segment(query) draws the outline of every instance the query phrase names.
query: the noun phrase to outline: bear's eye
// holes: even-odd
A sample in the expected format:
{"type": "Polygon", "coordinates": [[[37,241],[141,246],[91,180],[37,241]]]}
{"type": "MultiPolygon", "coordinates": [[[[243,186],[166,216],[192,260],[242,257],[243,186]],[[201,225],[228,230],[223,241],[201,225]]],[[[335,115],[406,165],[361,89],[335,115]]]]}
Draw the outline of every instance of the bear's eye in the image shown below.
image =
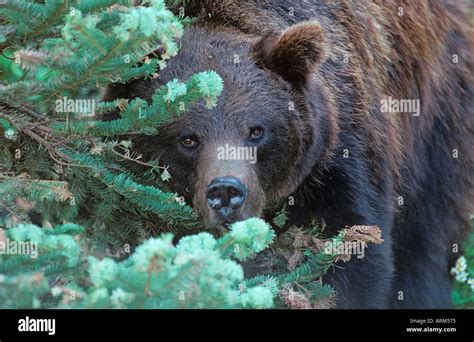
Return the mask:
{"type": "Polygon", "coordinates": [[[182,137],[180,141],[182,146],[189,149],[193,149],[197,147],[199,143],[197,137],[193,136],[190,136],[186,137],[182,137]]]}
{"type": "Polygon", "coordinates": [[[250,131],[250,139],[252,140],[256,140],[260,139],[263,135],[263,129],[260,127],[252,127],[250,131]]]}

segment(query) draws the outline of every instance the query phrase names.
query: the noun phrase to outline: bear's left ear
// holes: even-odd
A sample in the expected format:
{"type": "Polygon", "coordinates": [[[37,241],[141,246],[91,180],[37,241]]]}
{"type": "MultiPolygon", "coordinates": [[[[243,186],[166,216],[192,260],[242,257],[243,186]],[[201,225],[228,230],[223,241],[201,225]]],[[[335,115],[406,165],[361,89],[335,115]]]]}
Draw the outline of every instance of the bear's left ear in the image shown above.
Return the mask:
{"type": "Polygon", "coordinates": [[[275,72],[291,83],[298,87],[304,86],[311,72],[315,69],[322,63],[324,56],[324,34],[321,25],[316,21],[307,21],[292,26],[280,33],[272,32],[268,33],[254,44],[253,49],[253,55],[258,65],[275,72]]]}

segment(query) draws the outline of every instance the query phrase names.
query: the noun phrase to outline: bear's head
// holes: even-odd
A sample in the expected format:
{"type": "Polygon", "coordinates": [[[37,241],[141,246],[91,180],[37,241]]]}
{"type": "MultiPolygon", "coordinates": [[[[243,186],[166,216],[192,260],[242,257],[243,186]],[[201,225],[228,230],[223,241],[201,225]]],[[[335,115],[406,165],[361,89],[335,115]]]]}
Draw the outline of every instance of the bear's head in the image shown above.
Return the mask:
{"type": "Polygon", "coordinates": [[[200,71],[213,70],[220,74],[224,82],[224,89],[215,107],[208,109],[203,101],[195,103],[178,117],[160,127],[158,135],[145,137],[135,142],[135,146],[146,158],[156,160],[163,166],[167,167],[172,177],[168,183],[169,190],[184,196],[188,203],[192,203],[209,226],[222,227],[239,220],[261,215],[266,205],[288,196],[299,187],[317,165],[323,165],[327,155],[329,142],[334,140],[332,123],[327,113],[333,110],[328,92],[319,74],[319,68],[324,58],[324,36],[320,25],[316,22],[305,22],[290,27],[282,32],[272,32],[260,37],[246,35],[230,30],[195,26],[187,28],[178,55],[169,61],[166,68],[153,80],[137,82],[127,88],[127,95],[150,98],[155,89],[174,79],[185,80],[200,71]]]}

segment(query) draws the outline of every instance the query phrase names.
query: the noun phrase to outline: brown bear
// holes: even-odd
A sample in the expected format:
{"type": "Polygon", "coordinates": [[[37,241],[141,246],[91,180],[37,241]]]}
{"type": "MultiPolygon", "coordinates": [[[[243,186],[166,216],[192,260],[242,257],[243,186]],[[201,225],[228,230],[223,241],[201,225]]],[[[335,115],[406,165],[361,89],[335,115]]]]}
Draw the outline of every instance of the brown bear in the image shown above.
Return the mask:
{"type": "Polygon", "coordinates": [[[384,244],[370,246],[362,259],[354,258],[340,269],[333,270],[323,279],[335,288],[338,308],[445,308],[451,306],[449,266],[459,254],[457,247],[466,231],[474,197],[474,102],[473,33],[461,2],[451,1],[291,1],[226,0],[221,1],[194,1],[183,10],[198,19],[185,30],[179,53],[155,79],[143,80],[111,86],[105,99],[141,97],[148,100],[156,89],[172,79],[184,80],[201,71],[215,70],[222,76],[225,88],[215,108],[208,109],[202,101],[191,106],[184,114],[161,127],[157,135],[136,139],[136,147],[147,157],[168,166],[172,177],[168,188],[185,196],[210,226],[224,227],[233,222],[261,214],[270,203],[291,197],[290,225],[306,226],[315,217],[325,220],[329,235],[344,227],[355,225],[378,225],[382,230],[384,244]]]}

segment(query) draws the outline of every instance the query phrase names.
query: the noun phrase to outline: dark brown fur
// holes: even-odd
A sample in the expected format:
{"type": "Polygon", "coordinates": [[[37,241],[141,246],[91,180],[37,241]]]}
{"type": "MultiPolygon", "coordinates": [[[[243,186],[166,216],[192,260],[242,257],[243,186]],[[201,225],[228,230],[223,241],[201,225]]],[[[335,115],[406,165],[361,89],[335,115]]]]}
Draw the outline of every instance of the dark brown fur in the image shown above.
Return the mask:
{"type": "Polygon", "coordinates": [[[186,31],[181,52],[155,80],[113,87],[106,98],[141,96],[148,99],[156,88],[175,77],[185,79],[198,71],[211,69],[219,72],[224,80],[224,93],[215,109],[207,111],[202,104],[196,104],[182,117],[164,127],[159,136],[139,141],[140,147],[148,156],[169,165],[173,178],[170,189],[184,194],[210,224],[216,221],[206,204],[204,190],[213,177],[230,174],[240,178],[251,191],[239,218],[260,214],[267,203],[292,195],[297,203],[291,210],[291,224],[307,225],[313,217],[324,218],[330,234],[347,225],[379,225],[383,230],[384,245],[369,247],[364,260],[353,259],[340,270],[329,273],[325,280],[335,286],[339,308],[381,307],[430,308],[450,306],[450,265],[459,254],[453,252],[453,244],[460,244],[468,226],[468,216],[474,209],[474,148],[474,89],[473,34],[464,9],[458,1],[314,1],[311,5],[302,0],[290,1],[225,0],[221,1],[195,1],[185,9],[187,14],[199,16],[197,22],[186,31]],[[259,146],[259,164],[254,166],[217,162],[214,148],[227,142],[247,145],[246,130],[258,122],[270,133],[259,146]],[[395,99],[419,99],[421,103],[420,115],[380,112],[381,100],[389,96],[395,99]],[[195,133],[202,143],[193,155],[178,149],[175,138],[184,130],[195,133]],[[244,57],[238,65],[231,62],[233,54],[244,57]],[[287,110],[288,103],[294,103],[296,109],[292,113],[287,110]],[[458,64],[453,63],[453,54],[458,55],[458,64]],[[403,197],[404,205],[397,204],[398,197],[403,197]],[[453,149],[458,151],[458,158],[453,158],[453,149]],[[344,150],[349,152],[349,158],[343,158],[344,150]]]}

